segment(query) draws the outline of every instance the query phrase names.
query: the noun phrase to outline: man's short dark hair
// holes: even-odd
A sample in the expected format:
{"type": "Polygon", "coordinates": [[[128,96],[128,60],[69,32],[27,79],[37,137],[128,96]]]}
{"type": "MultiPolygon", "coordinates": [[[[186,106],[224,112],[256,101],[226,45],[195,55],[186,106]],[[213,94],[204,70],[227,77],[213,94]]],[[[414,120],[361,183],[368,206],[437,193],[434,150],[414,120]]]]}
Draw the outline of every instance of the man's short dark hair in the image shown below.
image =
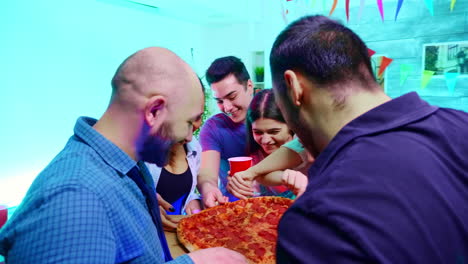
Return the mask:
{"type": "Polygon", "coordinates": [[[270,63],[274,85],[280,90],[284,90],[284,72],[287,70],[294,70],[302,73],[311,81],[319,86],[324,86],[329,87],[339,94],[339,85],[351,81],[356,81],[361,82],[364,89],[374,89],[375,85],[367,85],[375,82],[367,47],[358,35],[340,23],[323,16],[304,16],[291,24],[281,32],[274,42],[270,56],[270,63]]]}
{"type": "Polygon", "coordinates": [[[245,85],[250,78],[250,76],[243,62],[239,58],[232,56],[223,57],[219,58],[212,62],[212,63],[206,72],[206,79],[209,85],[220,81],[229,75],[233,74],[239,83],[245,85]]]}

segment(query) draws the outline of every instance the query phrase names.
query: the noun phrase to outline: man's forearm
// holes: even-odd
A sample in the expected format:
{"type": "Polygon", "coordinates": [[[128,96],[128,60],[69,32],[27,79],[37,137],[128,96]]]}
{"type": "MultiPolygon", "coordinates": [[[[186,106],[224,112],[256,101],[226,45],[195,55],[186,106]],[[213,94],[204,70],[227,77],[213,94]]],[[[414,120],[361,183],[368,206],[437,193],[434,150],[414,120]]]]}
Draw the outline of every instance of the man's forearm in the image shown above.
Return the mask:
{"type": "Polygon", "coordinates": [[[199,172],[198,178],[198,182],[197,186],[201,193],[205,190],[210,187],[217,187],[218,185],[218,177],[217,173],[205,168],[201,168],[199,172]]]}

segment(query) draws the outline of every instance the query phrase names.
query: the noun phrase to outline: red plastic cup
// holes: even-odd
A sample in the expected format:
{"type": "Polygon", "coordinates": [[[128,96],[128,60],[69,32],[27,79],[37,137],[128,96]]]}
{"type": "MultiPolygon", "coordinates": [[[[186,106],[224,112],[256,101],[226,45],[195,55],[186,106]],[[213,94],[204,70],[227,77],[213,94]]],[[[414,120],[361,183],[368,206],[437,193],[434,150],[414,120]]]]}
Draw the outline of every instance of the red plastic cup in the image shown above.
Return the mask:
{"type": "Polygon", "coordinates": [[[0,228],[6,223],[8,216],[8,210],[6,206],[4,206],[0,205],[0,228]]]}
{"type": "Polygon", "coordinates": [[[231,157],[233,158],[228,158],[228,159],[230,166],[230,173],[229,175],[231,176],[238,172],[247,170],[249,168],[252,166],[252,157],[231,157]]]}

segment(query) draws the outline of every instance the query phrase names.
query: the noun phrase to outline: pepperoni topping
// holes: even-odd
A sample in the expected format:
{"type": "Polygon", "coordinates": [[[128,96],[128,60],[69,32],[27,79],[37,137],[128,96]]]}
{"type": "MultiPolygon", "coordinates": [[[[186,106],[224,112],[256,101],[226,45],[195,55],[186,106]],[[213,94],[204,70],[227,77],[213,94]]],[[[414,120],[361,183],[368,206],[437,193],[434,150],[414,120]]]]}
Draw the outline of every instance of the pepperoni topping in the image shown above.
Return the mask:
{"type": "Polygon", "coordinates": [[[217,213],[217,211],[213,209],[212,210],[208,210],[207,213],[208,214],[212,216],[216,215],[217,213]]]}
{"type": "Polygon", "coordinates": [[[276,242],[277,236],[267,231],[263,230],[259,232],[258,231],[258,235],[263,238],[269,241],[276,242]]]}
{"type": "Polygon", "coordinates": [[[254,250],[255,254],[257,257],[261,257],[265,255],[266,251],[266,249],[264,248],[257,248],[255,249],[254,250]]]}

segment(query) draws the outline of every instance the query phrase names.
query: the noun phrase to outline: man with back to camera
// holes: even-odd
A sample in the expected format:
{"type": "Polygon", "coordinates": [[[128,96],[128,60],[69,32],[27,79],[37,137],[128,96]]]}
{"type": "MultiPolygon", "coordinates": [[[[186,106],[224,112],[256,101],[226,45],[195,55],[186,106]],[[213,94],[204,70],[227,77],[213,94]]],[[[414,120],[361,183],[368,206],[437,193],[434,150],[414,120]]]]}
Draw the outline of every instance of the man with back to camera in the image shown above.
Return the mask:
{"type": "Polygon", "coordinates": [[[228,158],[238,156],[246,156],[246,131],[244,123],[248,107],[253,97],[253,84],[244,64],[239,58],[232,56],[217,58],[206,71],[206,78],[208,83],[213,91],[218,106],[222,113],[217,114],[208,119],[202,127],[200,134],[200,141],[203,150],[202,155],[202,163],[200,169],[198,180],[198,184],[205,206],[211,207],[218,203],[223,203],[237,199],[226,190],[227,182],[227,172],[229,168],[228,158]],[[218,185],[218,176],[220,184],[218,185]]]}
{"type": "Polygon", "coordinates": [[[270,55],[274,94],[288,124],[298,135],[304,145],[317,159],[309,171],[309,184],[305,192],[284,215],[278,228],[277,262],[284,263],[461,263],[468,258],[468,142],[468,113],[429,105],[414,92],[392,99],[384,94],[374,78],[366,46],[356,34],[344,26],[323,16],[308,16],[291,23],[276,39],[270,55]]]}
{"type": "Polygon", "coordinates": [[[87,117],[80,117],[75,126],[73,135],[65,147],[34,181],[21,205],[0,232],[0,254],[5,256],[7,263],[161,263],[246,263],[245,258],[238,253],[224,248],[213,248],[196,251],[172,260],[163,231],[153,182],[144,163],[136,161],[148,161],[163,167],[167,160],[167,154],[173,144],[190,139],[192,135],[192,125],[203,113],[203,97],[199,80],[191,68],[175,54],[164,48],[151,47],[139,51],[128,58],[120,65],[112,81],[113,89],[110,104],[102,117],[98,120],[87,117]]]}

